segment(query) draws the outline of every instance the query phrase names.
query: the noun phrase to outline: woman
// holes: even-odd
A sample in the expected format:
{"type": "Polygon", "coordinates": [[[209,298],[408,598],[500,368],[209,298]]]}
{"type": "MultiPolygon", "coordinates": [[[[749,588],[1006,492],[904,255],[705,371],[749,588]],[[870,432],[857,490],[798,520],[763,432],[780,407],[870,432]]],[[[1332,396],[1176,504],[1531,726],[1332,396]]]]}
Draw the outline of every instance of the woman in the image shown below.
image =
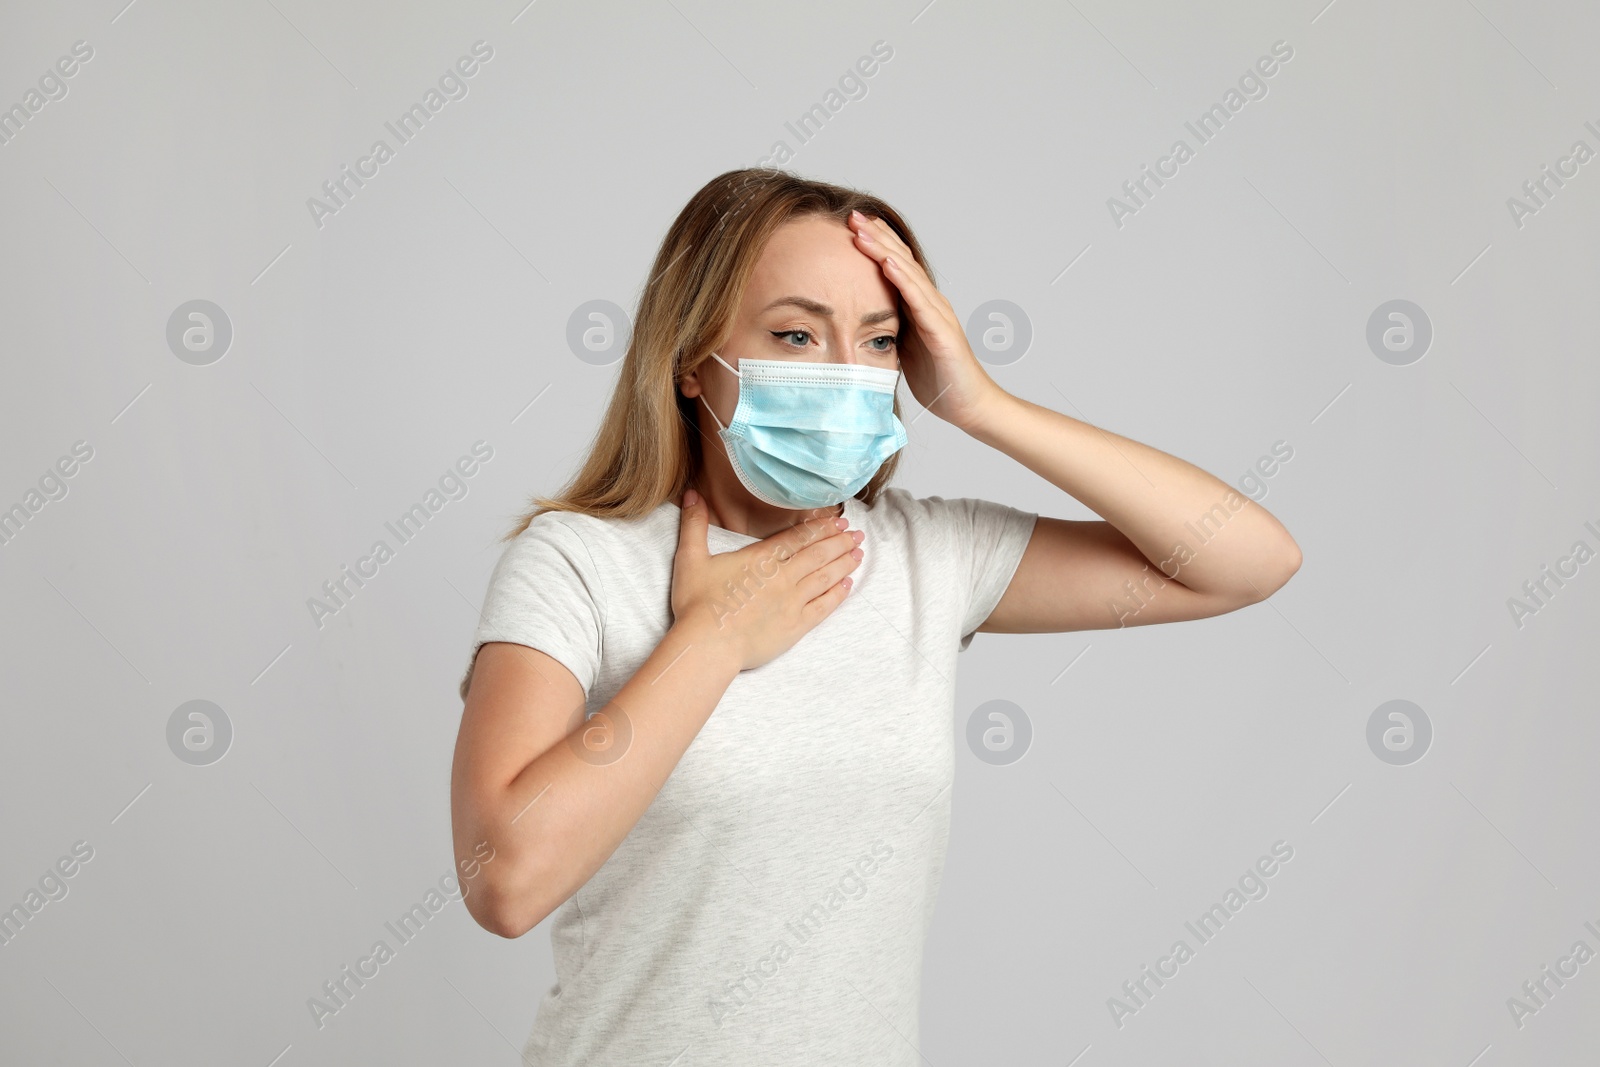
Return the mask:
{"type": "Polygon", "coordinates": [[[530,1064],[914,1064],[922,948],[938,890],[949,824],[956,655],[977,632],[1053,632],[1194,619],[1232,611],[1272,594],[1299,568],[1299,548],[1271,514],[1187,462],[1007,394],[976,360],[907,223],[871,195],[763,169],[724,173],[699,191],[675,221],[659,252],[610,406],[585,464],[560,496],[537,499],[496,566],[461,691],[465,704],[453,771],[452,814],[457,858],[470,873],[468,910],[485,929],[516,938],[549,916],[558,983],[544,997],[524,1055],[530,1064]],[[900,374],[921,406],[1049,480],[1105,519],[1066,522],[978,499],[916,498],[889,485],[906,438],[894,390],[900,374]]]}

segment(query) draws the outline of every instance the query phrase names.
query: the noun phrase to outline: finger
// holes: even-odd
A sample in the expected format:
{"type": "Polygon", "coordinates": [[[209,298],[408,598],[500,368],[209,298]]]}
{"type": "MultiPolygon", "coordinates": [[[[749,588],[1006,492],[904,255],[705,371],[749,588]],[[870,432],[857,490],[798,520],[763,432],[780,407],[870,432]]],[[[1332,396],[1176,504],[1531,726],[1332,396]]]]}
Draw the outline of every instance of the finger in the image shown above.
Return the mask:
{"type": "Polygon", "coordinates": [[[848,594],[853,580],[848,575],[819,596],[809,601],[802,612],[802,617],[813,627],[833,612],[848,594]]]}
{"type": "Polygon", "coordinates": [[[910,247],[886,221],[880,218],[871,217],[855,231],[859,244],[863,251],[882,265],[886,258],[893,257],[896,264],[902,267],[906,276],[912,279],[926,291],[936,291],[937,287],[917,259],[910,247]]]}
{"type": "Polygon", "coordinates": [[[865,216],[865,221],[858,230],[864,230],[871,239],[871,243],[880,246],[886,254],[892,254],[904,259],[914,261],[914,257],[910,248],[899,234],[885,219],[875,216],[865,216]]]}
{"type": "Polygon", "coordinates": [[[836,584],[844,577],[853,573],[860,565],[862,557],[858,555],[859,549],[853,549],[820,567],[808,575],[797,584],[797,589],[808,601],[820,595],[836,584]]]}
{"type": "Polygon", "coordinates": [[[903,295],[914,317],[931,324],[935,318],[951,322],[955,321],[941,305],[947,305],[932,280],[907,246],[886,222],[880,219],[871,218],[857,226],[854,232],[859,248],[878,263],[885,274],[903,295]]]}
{"type": "Polygon", "coordinates": [[[879,265],[884,273],[902,294],[915,320],[930,327],[946,318],[942,304],[948,306],[924,271],[912,260],[906,260],[897,255],[886,255],[879,265]]]}
{"type": "Polygon", "coordinates": [[[807,519],[741,550],[763,558],[774,556],[781,562],[789,560],[806,547],[837,534],[843,529],[836,517],[816,516],[807,519]]]}
{"type": "Polygon", "coordinates": [[[680,532],[676,553],[679,558],[699,560],[709,557],[707,528],[709,524],[705,503],[693,489],[685,492],[680,513],[680,532]]]}
{"type": "Polygon", "coordinates": [[[793,582],[798,583],[807,575],[823,567],[842,556],[846,556],[857,544],[849,532],[841,532],[805,548],[796,554],[787,564],[793,582]]]}
{"type": "Polygon", "coordinates": [[[852,231],[857,249],[881,265],[885,257],[898,251],[883,241],[878,231],[870,223],[857,226],[852,231]]]}

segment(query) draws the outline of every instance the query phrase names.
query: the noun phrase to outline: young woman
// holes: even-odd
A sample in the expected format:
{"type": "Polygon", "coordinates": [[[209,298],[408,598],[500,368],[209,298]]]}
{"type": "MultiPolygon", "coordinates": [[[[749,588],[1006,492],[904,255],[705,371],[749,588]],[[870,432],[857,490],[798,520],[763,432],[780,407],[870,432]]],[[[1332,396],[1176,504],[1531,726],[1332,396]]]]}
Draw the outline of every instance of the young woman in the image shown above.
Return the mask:
{"type": "Polygon", "coordinates": [[[877,197],[779,172],[743,169],[714,178],[683,209],[660,248],[610,404],[586,462],[559,496],[536,499],[496,565],[461,691],[465,703],[451,783],[454,838],[473,917],[492,933],[517,938],[549,916],[557,981],[542,1000],[524,1058],[537,1065],[915,1064],[922,948],[938,892],[949,826],[956,657],[977,632],[1052,632],[1189,620],[1232,611],[1270,596],[1299,568],[1299,548],[1271,514],[1188,462],[1005,393],[976,359],[907,222],[877,197]],[[918,498],[889,485],[906,438],[895,391],[900,375],[921,406],[1040,475],[1105,519],[1062,521],[981,499],[918,498]]]}

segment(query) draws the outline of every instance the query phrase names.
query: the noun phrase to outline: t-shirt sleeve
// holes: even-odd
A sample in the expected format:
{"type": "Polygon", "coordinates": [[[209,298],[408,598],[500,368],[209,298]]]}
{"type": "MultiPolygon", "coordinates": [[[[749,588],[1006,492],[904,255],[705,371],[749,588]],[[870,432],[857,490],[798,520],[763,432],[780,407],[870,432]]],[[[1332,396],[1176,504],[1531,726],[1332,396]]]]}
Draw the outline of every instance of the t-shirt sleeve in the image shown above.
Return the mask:
{"type": "Polygon", "coordinates": [[[587,696],[597,676],[601,655],[605,600],[596,567],[579,534],[554,514],[547,511],[535,517],[526,530],[508,544],[492,573],[481,616],[470,647],[467,669],[458,689],[465,702],[477,650],[485,642],[510,642],[538,649],[560,662],[573,673],[587,696]]]}
{"type": "Polygon", "coordinates": [[[961,623],[959,650],[967,650],[977,630],[992,612],[1006,591],[1030,540],[1038,515],[984,499],[960,498],[945,502],[951,529],[956,571],[964,580],[967,590],[967,607],[961,623]]]}

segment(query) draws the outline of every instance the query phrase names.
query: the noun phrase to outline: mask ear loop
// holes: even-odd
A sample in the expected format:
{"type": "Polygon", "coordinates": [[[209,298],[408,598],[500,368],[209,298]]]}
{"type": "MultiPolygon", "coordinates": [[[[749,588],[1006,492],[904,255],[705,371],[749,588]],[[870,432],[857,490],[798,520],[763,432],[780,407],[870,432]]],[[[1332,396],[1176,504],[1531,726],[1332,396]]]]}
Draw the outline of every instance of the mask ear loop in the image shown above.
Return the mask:
{"type": "MultiPolygon", "coordinates": [[[[704,390],[700,395],[700,399],[719,427],[719,431],[726,431],[726,426],[720,422],[720,420],[705,398],[704,390]]],[[[742,373],[729,365],[716,353],[712,351],[711,355],[729,371],[742,379],[742,373]]]]}

